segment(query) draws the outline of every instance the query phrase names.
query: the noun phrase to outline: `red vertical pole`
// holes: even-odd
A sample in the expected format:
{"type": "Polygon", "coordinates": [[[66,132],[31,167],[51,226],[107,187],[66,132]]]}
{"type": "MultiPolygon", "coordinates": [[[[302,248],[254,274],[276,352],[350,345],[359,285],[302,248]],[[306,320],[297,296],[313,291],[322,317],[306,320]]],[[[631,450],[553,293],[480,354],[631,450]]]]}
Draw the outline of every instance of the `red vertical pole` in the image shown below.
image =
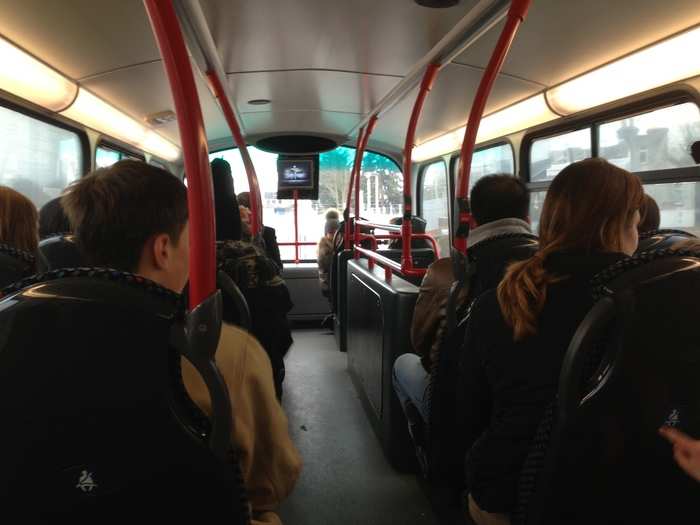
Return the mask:
{"type": "Polygon", "coordinates": [[[215,276],[216,261],[215,248],[215,225],[212,183],[209,165],[207,140],[198,95],[188,54],[177,17],[171,1],[143,0],[161,53],[174,100],[185,163],[185,171],[188,181],[189,236],[190,244],[190,308],[194,308],[216,291],[215,276]]]}
{"type": "Polygon", "coordinates": [[[487,67],[483,75],[473,103],[471,109],[460,154],[460,166],[455,199],[455,207],[458,212],[458,224],[456,225],[453,245],[455,249],[465,254],[467,253],[467,239],[471,217],[468,194],[471,165],[477,134],[486,103],[495,81],[501,69],[514,38],[520,25],[524,19],[532,0],[513,0],[505,24],[487,67]]]}
{"type": "Polygon", "coordinates": [[[256,171],[247,148],[246,142],[243,136],[227,95],[215,71],[209,70],[206,74],[212,88],[219,102],[243,161],[248,179],[251,197],[250,201],[251,209],[251,231],[253,236],[258,235],[261,229],[262,224],[262,201],[256,171]]]}
{"type": "MultiPolygon", "coordinates": [[[[355,175],[355,220],[354,237],[356,246],[360,244],[360,228],[357,222],[360,216],[360,200],[359,196],[360,190],[360,182],[363,158],[365,149],[367,145],[370,136],[377,122],[377,116],[373,115],[368,122],[363,135],[356,152],[355,175]]],[[[359,253],[355,252],[354,257],[359,259],[359,253]]]]}
{"type": "Polygon", "coordinates": [[[349,249],[352,247],[350,240],[351,233],[349,216],[355,179],[355,172],[358,167],[358,158],[358,154],[360,150],[360,145],[362,141],[365,129],[363,126],[359,131],[354,160],[350,175],[346,206],[344,212],[344,249],[349,249]]]}
{"type": "Polygon", "coordinates": [[[413,271],[413,265],[411,247],[412,225],[412,173],[412,153],[415,143],[415,136],[420,115],[426,98],[440,69],[439,64],[428,64],[424,74],[409,122],[404,148],[403,185],[404,208],[402,226],[402,270],[413,271]]]}
{"type": "Polygon", "coordinates": [[[298,190],[293,190],[294,208],[294,232],[295,254],[295,263],[298,264],[300,260],[299,255],[299,250],[298,227],[298,190]]]}

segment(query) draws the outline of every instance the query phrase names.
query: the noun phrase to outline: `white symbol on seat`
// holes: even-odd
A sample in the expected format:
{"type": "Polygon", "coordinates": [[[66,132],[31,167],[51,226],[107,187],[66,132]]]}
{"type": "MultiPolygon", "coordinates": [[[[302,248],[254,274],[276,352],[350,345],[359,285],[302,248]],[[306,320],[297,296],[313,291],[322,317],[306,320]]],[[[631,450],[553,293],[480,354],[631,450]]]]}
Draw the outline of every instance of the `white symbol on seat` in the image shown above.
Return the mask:
{"type": "Polygon", "coordinates": [[[678,410],[677,409],[673,409],[670,414],[667,418],[665,422],[665,426],[676,427],[680,422],[680,415],[678,410]]]}
{"type": "Polygon", "coordinates": [[[76,487],[87,493],[98,487],[98,486],[93,479],[93,474],[87,471],[88,470],[83,470],[80,476],[78,483],[76,487]]]}

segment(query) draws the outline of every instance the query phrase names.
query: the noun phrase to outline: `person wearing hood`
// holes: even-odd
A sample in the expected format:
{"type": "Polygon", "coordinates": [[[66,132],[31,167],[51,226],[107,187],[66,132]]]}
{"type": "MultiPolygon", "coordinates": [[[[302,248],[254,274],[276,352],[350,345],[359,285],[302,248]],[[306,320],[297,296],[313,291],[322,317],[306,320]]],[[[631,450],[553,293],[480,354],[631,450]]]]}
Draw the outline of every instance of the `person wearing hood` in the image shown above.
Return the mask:
{"type": "Polygon", "coordinates": [[[317,249],[317,259],[320,285],[323,296],[330,299],[330,272],[334,251],[333,240],[334,236],[340,225],[340,214],[337,209],[332,209],[327,210],[325,216],[324,235],[319,241],[317,249]]]}

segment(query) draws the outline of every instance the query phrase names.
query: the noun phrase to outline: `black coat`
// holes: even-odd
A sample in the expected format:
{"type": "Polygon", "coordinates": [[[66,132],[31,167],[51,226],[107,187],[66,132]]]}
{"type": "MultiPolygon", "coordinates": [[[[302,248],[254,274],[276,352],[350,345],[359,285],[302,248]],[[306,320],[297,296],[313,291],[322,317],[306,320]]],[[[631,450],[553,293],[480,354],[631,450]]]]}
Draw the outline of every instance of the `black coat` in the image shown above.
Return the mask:
{"type": "Polygon", "coordinates": [[[488,291],[477,300],[470,314],[462,357],[459,408],[460,436],[467,450],[465,463],[467,488],[481,508],[488,511],[509,514],[515,505],[517,483],[523,463],[545,409],[555,398],[563,358],[576,329],[593,304],[590,282],[595,274],[624,257],[616,253],[578,254],[555,253],[549,256],[545,266],[549,272],[566,278],[548,286],[546,303],[540,315],[537,334],[520,342],[514,342],[511,328],[506,324],[501,313],[495,290],[488,291]]]}
{"type": "Polygon", "coordinates": [[[265,252],[268,258],[277,264],[281,272],[283,265],[278,244],[276,237],[276,232],[274,228],[266,226],[262,226],[262,235],[265,246],[265,252]]]}

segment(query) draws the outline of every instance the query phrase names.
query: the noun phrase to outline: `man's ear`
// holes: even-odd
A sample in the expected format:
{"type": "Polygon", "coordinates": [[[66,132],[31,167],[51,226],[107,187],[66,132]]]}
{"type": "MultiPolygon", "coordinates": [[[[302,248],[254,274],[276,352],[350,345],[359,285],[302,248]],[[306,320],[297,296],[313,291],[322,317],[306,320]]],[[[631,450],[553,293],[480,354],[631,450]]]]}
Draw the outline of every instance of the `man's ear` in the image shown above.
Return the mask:
{"type": "Polygon", "coordinates": [[[171,263],[172,253],[171,255],[172,245],[172,241],[167,233],[162,233],[151,237],[147,243],[154,267],[158,270],[167,270],[171,263]]]}

